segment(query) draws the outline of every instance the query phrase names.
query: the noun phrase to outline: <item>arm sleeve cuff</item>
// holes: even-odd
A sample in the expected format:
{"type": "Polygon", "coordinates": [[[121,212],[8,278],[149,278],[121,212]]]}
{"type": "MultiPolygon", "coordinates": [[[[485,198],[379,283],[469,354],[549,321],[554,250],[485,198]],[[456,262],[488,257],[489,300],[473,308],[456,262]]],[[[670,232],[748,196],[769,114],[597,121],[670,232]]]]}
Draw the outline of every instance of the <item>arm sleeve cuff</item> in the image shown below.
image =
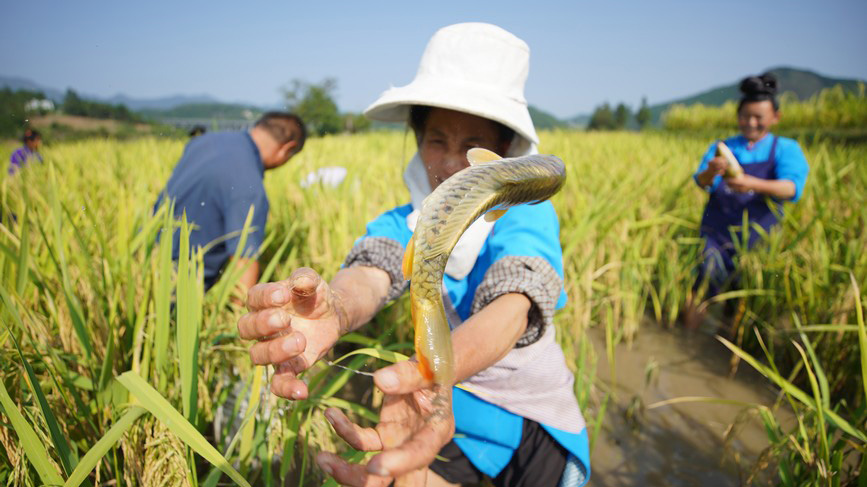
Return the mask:
{"type": "Polygon", "coordinates": [[[405,249],[397,240],[385,237],[367,237],[357,242],[351,250],[344,263],[344,267],[353,267],[357,266],[372,267],[384,270],[391,277],[391,285],[387,297],[388,301],[394,300],[406,290],[408,281],[404,279],[402,268],[402,260],[405,249]]]}
{"type": "Polygon", "coordinates": [[[517,342],[516,348],[524,347],[536,342],[543,335],[546,325],[552,324],[556,304],[562,288],[562,280],[548,261],[540,257],[517,257],[511,256],[500,259],[489,268],[482,282],[477,288],[472,306],[472,314],[478,312],[499,296],[511,293],[522,293],[531,300],[527,329],[517,342]]]}

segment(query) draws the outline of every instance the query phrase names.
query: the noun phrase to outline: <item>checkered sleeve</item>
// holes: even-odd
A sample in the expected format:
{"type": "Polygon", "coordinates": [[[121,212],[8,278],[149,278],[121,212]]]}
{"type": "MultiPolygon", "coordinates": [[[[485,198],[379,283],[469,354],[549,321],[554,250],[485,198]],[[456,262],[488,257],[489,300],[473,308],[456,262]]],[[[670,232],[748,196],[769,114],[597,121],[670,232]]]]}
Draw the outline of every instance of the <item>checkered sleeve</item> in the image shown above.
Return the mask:
{"type": "Polygon", "coordinates": [[[488,270],[476,291],[472,307],[472,314],[478,312],[499,296],[510,293],[520,293],[526,295],[531,301],[531,308],[528,315],[528,323],[526,331],[519,339],[515,347],[519,348],[530,345],[543,336],[545,326],[553,323],[553,316],[563,283],[561,278],[547,260],[541,257],[508,256],[497,260],[488,270]]]}
{"type": "Polygon", "coordinates": [[[386,237],[366,237],[356,243],[345,260],[344,267],[362,266],[379,268],[385,271],[391,277],[391,285],[387,297],[388,301],[394,300],[402,294],[408,286],[408,282],[404,278],[402,270],[402,261],[405,250],[399,241],[386,237]]]}

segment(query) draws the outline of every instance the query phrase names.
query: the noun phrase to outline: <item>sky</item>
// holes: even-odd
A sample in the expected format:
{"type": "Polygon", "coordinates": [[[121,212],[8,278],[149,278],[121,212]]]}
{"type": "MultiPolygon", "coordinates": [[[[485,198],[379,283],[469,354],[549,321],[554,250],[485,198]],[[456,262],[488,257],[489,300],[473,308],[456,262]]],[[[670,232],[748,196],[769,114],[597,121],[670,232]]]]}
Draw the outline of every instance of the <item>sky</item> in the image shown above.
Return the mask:
{"type": "Polygon", "coordinates": [[[531,50],[531,65],[525,93],[530,103],[561,118],[587,113],[605,101],[637,106],[645,96],[651,105],[686,96],[779,66],[806,68],[833,77],[867,79],[867,0],[710,2],[668,0],[646,1],[470,1],[410,2],[368,1],[268,2],[248,1],[123,2],[98,0],[29,2],[5,0],[0,5],[4,26],[0,33],[0,75],[27,78],[43,86],[106,97],[120,93],[137,98],[208,94],[222,101],[274,106],[281,103],[281,90],[294,78],[316,83],[327,77],[337,78],[336,100],[341,111],[361,111],[390,86],[403,86],[413,79],[426,42],[438,28],[457,22],[479,21],[497,24],[526,41],[531,50]]]}

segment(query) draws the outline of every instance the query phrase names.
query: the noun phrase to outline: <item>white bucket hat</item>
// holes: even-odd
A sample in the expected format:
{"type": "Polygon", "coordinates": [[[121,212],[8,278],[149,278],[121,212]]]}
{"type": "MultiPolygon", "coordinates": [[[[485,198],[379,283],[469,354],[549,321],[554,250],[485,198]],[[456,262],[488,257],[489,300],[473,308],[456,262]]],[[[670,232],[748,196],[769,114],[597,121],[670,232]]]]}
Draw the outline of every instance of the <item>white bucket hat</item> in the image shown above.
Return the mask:
{"type": "Polygon", "coordinates": [[[424,105],[461,111],[499,122],[512,129],[530,145],[538,144],[538,139],[524,96],[524,88],[529,70],[529,47],[525,42],[502,28],[487,23],[462,23],[445,27],[437,31],[427,45],[414,80],[406,86],[390,88],[365,110],[365,115],[371,119],[386,122],[407,122],[410,105],[424,105]]]}

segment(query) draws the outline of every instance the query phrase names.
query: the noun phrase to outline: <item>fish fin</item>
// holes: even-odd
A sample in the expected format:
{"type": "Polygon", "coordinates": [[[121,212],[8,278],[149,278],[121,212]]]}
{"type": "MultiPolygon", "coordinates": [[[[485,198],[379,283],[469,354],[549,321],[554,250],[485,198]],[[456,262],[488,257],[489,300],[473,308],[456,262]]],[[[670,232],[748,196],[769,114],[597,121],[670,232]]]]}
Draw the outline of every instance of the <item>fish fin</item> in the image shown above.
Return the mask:
{"type": "Polygon", "coordinates": [[[413,235],[408,242],[402,262],[402,271],[405,279],[409,280],[412,274],[413,261],[414,255],[414,248],[415,244],[414,239],[415,235],[413,235]]]}
{"type": "Polygon", "coordinates": [[[492,210],[486,213],[484,216],[485,221],[489,222],[493,222],[499,219],[502,215],[506,213],[507,209],[498,209],[496,210],[492,210]]]}
{"type": "Polygon", "coordinates": [[[467,158],[470,164],[473,165],[482,164],[502,159],[502,157],[492,151],[482,148],[477,147],[470,149],[467,153],[467,158]]]}
{"type": "Polygon", "coordinates": [[[418,352],[417,356],[418,364],[418,368],[421,374],[426,380],[431,381],[433,380],[435,375],[432,369],[428,360],[425,356],[418,352]]]}

